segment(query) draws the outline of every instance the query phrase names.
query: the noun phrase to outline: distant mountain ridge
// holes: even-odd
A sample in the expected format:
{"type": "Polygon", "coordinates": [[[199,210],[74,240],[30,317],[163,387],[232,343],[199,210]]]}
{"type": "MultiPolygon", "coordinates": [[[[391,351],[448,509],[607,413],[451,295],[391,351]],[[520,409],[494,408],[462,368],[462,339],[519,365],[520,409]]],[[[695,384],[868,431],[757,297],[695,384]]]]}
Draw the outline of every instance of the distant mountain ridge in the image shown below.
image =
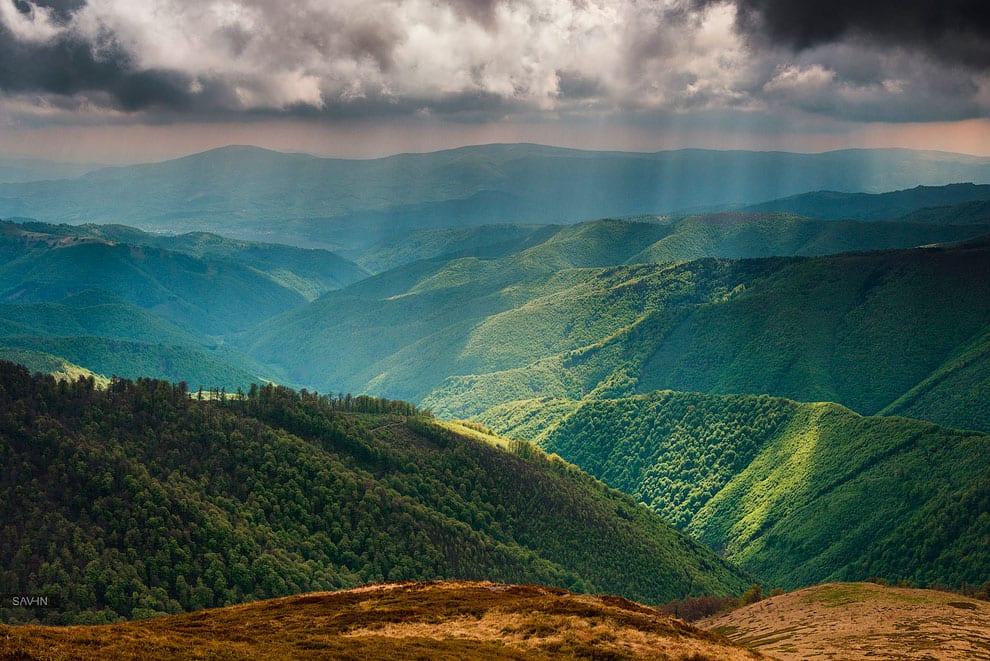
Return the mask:
{"type": "Polygon", "coordinates": [[[811,192],[746,207],[744,211],[756,213],[783,212],[810,218],[841,220],[893,220],[902,219],[911,222],[937,222],[948,224],[983,222],[990,220],[990,215],[964,217],[960,214],[945,214],[947,208],[965,205],[968,210],[974,210],[974,203],[982,203],[983,209],[990,200],[990,185],[978,185],[971,183],[957,183],[944,186],[919,186],[909,189],[877,194],[824,191],[811,192]]]}
{"type": "Polygon", "coordinates": [[[227,147],[166,162],[98,170],[75,179],[0,185],[0,217],[25,216],[49,222],[86,223],[122,223],[148,229],[180,231],[201,230],[275,242],[343,248],[365,243],[397,228],[429,228],[512,222],[565,223],[602,217],[662,213],[690,207],[749,204],[814,190],[879,191],[966,181],[990,184],[990,160],[944,153],[903,150],[851,150],[811,154],[765,152],[686,150],[650,153],[584,151],[525,144],[495,144],[422,154],[404,154],[371,160],[344,160],[275,152],[249,147],[227,147]]]}

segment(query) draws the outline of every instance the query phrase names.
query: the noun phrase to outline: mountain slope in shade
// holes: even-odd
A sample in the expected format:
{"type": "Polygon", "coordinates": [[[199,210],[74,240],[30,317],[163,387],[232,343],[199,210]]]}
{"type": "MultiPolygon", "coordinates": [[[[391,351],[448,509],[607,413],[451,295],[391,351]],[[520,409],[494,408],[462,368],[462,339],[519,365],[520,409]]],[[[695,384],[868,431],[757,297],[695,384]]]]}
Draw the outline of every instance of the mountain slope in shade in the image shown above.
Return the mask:
{"type": "Polygon", "coordinates": [[[990,603],[943,592],[878,586],[870,583],[841,583],[817,586],[769,598],[752,605],[696,623],[783,661],[803,661],[807,659],[836,657],[853,661],[869,661],[876,658],[929,659],[944,661],[990,659],[990,603]]]}
{"type": "Polygon", "coordinates": [[[4,222],[0,227],[0,254],[5,260],[0,267],[0,299],[6,302],[23,303],[51,302],[89,290],[103,290],[114,294],[139,307],[148,309],[188,330],[209,335],[221,335],[245,329],[263,319],[305,302],[303,296],[251,267],[227,260],[199,259],[186,254],[139,245],[118,244],[97,238],[68,236],[29,230],[13,223],[4,222]]]}
{"type": "MultiPolygon", "coordinates": [[[[777,212],[794,214],[809,218],[855,220],[893,220],[905,217],[913,222],[927,221],[945,224],[955,224],[974,221],[963,214],[943,213],[949,208],[964,205],[971,210],[974,203],[981,206],[990,200],[990,185],[977,185],[970,183],[959,183],[945,186],[919,186],[910,189],[881,193],[864,193],[823,191],[811,192],[746,207],[743,211],[759,213],[777,212]]],[[[987,222],[985,217],[977,222],[987,222]]]]}
{"type": "Polygon", "coordinates": [[[100,290],[87,290],[66,297],[56,302],[17,304],[6,303],[0,304],[0,335],[47,335],[67,337],[91,336],[145,343],[201,347],[208,343],[206,339],[183,330],[152,312],[131,304],[121,297],[100,290]]]}
{"type": "Polygon", "coordinates": [[[607,592],[654,604],[689,594],[740,593],[752,581],[698,542],[672,528],[649,509],[533,446],[462,433],[420,415],[408,404],[364,397],[328,398],[268,385],[249,389],[244,397],[201,401],[178,386],[155,380],[116,381],[105,391],[95,390],[90,382],[58,383],[50,377],[31,377],[23,367],[0,362],[0,584],[7,593],[60,594],[59,609],[2,616],[22,620],[38,617],[53,623],[113,621],[386,580],[462,578],[550,584],[585,592],[607,592]]]}
{"type": "Polygon", "coordinates": [[[483,659],[502,660],[595,658],[736,661],[764,658],[760,654],[729,643],[725,639],[620,597],[582,595],[555,588],[467,582],[438,582],[430,583],[392,583],[329,593],[314,593],[206,611],[115,625],[64,628],[0,625],[0,656],[30,661],[60,657],[82,659],[129,658],[158,659],[189,658],[238,659],[483,659]]]}
{"type": "Polygon", "coordinates": [[[200,259],[225,260],[249,267],[266,274],[280,284],[295,291],[310,300],[325,292],[343,287],[370,275],[366,270],[330,251],[232,239],[205,232],[194,232],[177,235],[153,234],[123,225],[98,225],[88,224],[79,226],[61,225],[57,226],[34,222],[22,222],[18,225],[25,230],[65,236],[88,237],[139,246],[147,246],[185,254],[200,259]]]}
{"type": "Polygon", "coordinates": [[[990,420],[990,402],[986,396],[987,384],[990,384],[990,334],[984,334],[947,361],[928,377],[881,411],[881,415],[899,415],[936,421],[949,426],[965,429],[980,429],[986,431],[990,420]]]}
{"type": "Polygon", "coordinates": [[[862,417],[836,404],[796,402],[764,396],[661,392],[629,398],[585,401],[569,405],[521,402],[521,414],[513,414],[509,404],[478,419],[508,436],[539,430],[533,419],[545,410],[548,417],[535,441],[612,486],[637,497],[767,583],[791,588],[829,580],[863,580],[871,576],[910,580],[923,585],[981,583],[990,564],[986,539],[990,532],[990,436],[935,426],[926,422],[896,417],[862,417]]]}

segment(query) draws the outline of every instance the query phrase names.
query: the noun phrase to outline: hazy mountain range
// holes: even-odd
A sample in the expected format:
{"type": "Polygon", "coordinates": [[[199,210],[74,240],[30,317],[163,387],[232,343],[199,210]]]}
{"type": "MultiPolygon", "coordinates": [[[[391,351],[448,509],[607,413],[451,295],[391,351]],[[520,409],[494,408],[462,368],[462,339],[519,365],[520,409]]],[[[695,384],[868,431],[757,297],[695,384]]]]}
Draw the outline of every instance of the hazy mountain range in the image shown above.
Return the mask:
{"type": "Polygon", "coordinates": [[[99,169],[69,180],[0,184],[0,218],[29,217],[52,223],[119,223],[147,230],[210,231],[243,238],[337,249],[358,247],[401,230],[499,223],[567,223],[604,217],[670,213],[686,209],[745,205],[818,190],[873,193],[930,185],[968,182],[990,184],[990,159],[902,149],[836,151],[819,154],[690,150],[651,153],[595,152],[520,144],[501,144],[366,160],[330,159],[244,147],[228,147],[160,163],[99,169]]]}

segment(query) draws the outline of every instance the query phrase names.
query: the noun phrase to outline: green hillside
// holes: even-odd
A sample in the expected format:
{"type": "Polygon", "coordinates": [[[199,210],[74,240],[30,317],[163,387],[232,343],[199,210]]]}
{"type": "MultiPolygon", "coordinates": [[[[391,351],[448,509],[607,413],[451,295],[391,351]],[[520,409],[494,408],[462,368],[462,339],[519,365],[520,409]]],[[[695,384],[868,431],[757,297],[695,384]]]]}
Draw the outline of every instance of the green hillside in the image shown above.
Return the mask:
{"type": "Polygon", "coordinates": [[[85,368],[70,363],[61,358],[48,354],[27,349],[18,349],[6,347],[0,347],[0,360],[16,363],[23,366],[33,373],[47,374],[53,376],[56,380],[73,382],[81,378],[91,378],[98,388],[104,388],[109,385],[110,379],[105,376],[97,374],[85,368]]]}
{"type": "Polygon", "coordinates": [[[588,294],[576,296],[577,287],[529,303],[481,322],[457,348],[461,366],[420,400],[442,416],[471,417],[503,402],[537,398],[618,397],[662,389],[722,393],[765,393],[805,401],[835,401],[864,414],[897,411],[944,424],[990,431],[990,419],[977,394],[986,388],[985,335],[990,327],[990,246],[984,240],[949,247],[768,260],[701,260],[681,264],[614,268],[580,283],[588,294]],[[484,361],[467,362],[475,347],[484,348],[484,361]],[[526,364],[525,354],[538,356],[526,364]]]}
{"type": "Polygon", "coordinates": [[[185,382],[192,388],[224,387],[231,389],[250,383],[277,379],[283,381],[279,372],[262,366],[233,350],[227,349],[154,344],[85,336],[65,337],[26,335],[0,336],[0,346],[5,350],[24,350],[48,354],[101,375],[135,379],[142,376],[185,382]]]}
{"type": "Polygon", "coordinates": [[[576,464],[609,484],[643,501],[767,583],[791,588],[831,580],[862,580],[874,576],[932,584],[980,583],[990,563],[990,553],[984,541],[990,532],[990,491],[985,477],[990,473],[990,436],[954,430],[907,418],[863,417],[832,403],[805,404],[768,396],[696,394],[665,391],[630,398],[576,402],[523,402],[503,405],[479,418],[483,423],[511,436],[535,438],[542,447],[576,464]]]}
{"type": "Polygon", "coordinates": [[[122,225],[97,225],[89,224],[78,226],[63,225],[55,226],[38,223],[24,222],[19,225],[26,230],[70,236],[94,237],[131,245],[148,246],[189,255],[198,259],[225,260],[249,267],[267,275],[281,285],[311,300],[327,291],[341,288],[369,275],[367,271],[350,261],[330,251],[232,239],[205,232],[194,232],[177,235],[153,234],[122,225]]]}
{"type": "Polygon", "coordinates": [[[913,223],[967,225],[978,224],[985,224],[990,216],[990,200],[982,200],[950,206],[927,208],[916,211],[904,217],[903,221],[913,223]]]}
{"type": "Polygon", "coordinates": [[[245,329],[261,320],[305,302],[303,296],[256,269],[232,261],[199,259],[186,254],[140,245],[117,244],[91,237],[74,237],[25,229],[12,223],[4,223],[0,229],[0,254],[7,259],[0,267],[0,299],[9,302],[25,303],[57,301],[67,296],[89,290],[107,291],[192,331],[220,336],[245,329]]]}
{"type": "Polygon", "coordinates": [[[91,382],[59,383],[49,377],[31,377],[22,367],[0,362],[0,590],[60,595],[60,608],[34,613],[51,622],[91,622],[202,608],[267,597],[387,580],[457,578],[558,585],[581,591],[615,593],[653,603],[688,594],[739,592],[751,581],[699,544],[661,521],[656,514],[565,463],[526,444],[510,444],[511,452],[444,427],[403,403],[360,397],[328,398],[272,386],[252,387],[243,399],[202,401],[161,380],[117,381],[106,391],[95,390],[91,382]]]}
{"type": "Polygon", "coordinates": [[[382,272],[413,262],[445,256],[449,258],[470,256],[492,258],[504,256],[539,243],[558,230],[558,226],[548,225],[500,224],[415,230],[383,237],[373,244],[348,252],[358,264],[373,272],[382,272]]]}
{"type": "Polygon", "coordinates": [[[639,390],[645,392],[660,388],[709,392],[770,393],[804,401],[836,401],[863,413],[877,413],[933,373],[982,334],[990,323],[990,243],[983,241],[960,247],[846,255],[790,261],[760,282],[750,284],[736,297],[687,310],[659,343],[648,339],[635,348],[646,358],[641,364],[639,390]]]}
{"type": "Polygon", "coordinates": [[[206,340],[181,329],[148,311],[130,304],[121,297],[98,290],[88,290],[52,303],[10,304],[0,304],[0,335],[13,335],[95,336],[146,343],[192,346],[202,346],[206,340]]]}
{"type": "Polygon", "coordinates": [[[987,430],[990,419],[990,401],[986,396],[987,386],[990,382],[990,334],[984,334],[956,355],[948,360],[928,377],[881,411],[882,415],[897,415],[932,420],[958,428],[987,430]]]}
{"type": "MultiPolygon", "coordinates": [[[[656,346],[618,347],[634,328],[653,328],[640,334],[643,342],[658,342],[659,327],[669,327],[703,303],[719,304],[752,288],[763,291],[756,281],[785,266],[785,262],[678,262],[704,254],[774,253],[800,249],[812,252],[881,245],[916,245],[970,236],[988,229],[815,221],[735,214],[692,218],[677,222],[653,219],[605,220],[558,228],[542,242],[502,256],[438,258],[410,263],[364,280],[262,324],[248,334],[242,347],[259,361],[281,367],[298,382],[324,389],[361,391],[419,401],[433,392],[429,405],[457,416],[472,415],[498,401],[471,410],[451,406],[446,380],[516,370],[499,381],[518,382],[520,368],[527,370],[523,380],[574,382],[574,378],[558,371],[562,364],[575,362],[564,354],[578,350],[583,356],[607,346],[610,359],[597,358],[598,375],[580,376],[577,391],[536,389],[509,397],[515,399],[543,396],[584,396],[623,362],[630,362],[636,376],[656,346]],[[661,264],[623,265],[649,256],[661,264]]],[[[802,285],[800,271],[815,268],[812,262],[799,262],[778,289],[802,285]]],[[[855,277],[855,273],[841,274],[850,262],[834,261],[824,260],[840,280],[855,277]]],[[[924,371],[872,410],[888,404],[929,373],[924,371]]],[[[666,387],[700,390],[714,388],[651,382],[649,389],[666,387]]],[[[777,308],[798,301],[774,291],[777,308]]],[[[788,391],[778,393],[811,400],[831,398],[788,391]]],[[[756,392],[776,392],[763,385],[756,392]]],[[[902,293],[910,296],[910,282],[902,293]]]]}
{"type": "Polygon", "coordinates": [[[990,215],[967,225],[958,225],[915,222],[882,223],[846,221],[825,221],[778,213],[721,213],[690,217],[678,223],[670,234],[629,260],[633,262],[660,262],[715,257],[739,259],[770,256],[825,255],[857,250],[872,250],[902,248],[967,239],[990,233],[990,215]]]}

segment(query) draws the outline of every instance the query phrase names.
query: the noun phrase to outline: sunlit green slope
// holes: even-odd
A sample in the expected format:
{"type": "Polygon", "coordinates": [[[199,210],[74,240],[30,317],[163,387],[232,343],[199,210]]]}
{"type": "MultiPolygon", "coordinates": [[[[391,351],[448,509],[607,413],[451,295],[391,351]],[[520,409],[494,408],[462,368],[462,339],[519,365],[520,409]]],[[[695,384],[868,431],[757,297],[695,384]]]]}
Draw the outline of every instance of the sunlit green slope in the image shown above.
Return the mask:
{"type": "MultiPolygon", "coordinates": [[[[725,261],[701,260],[680,265],[623,267],[586,283],[606,284],[587,297],[595,302],[629,300],[627,315],[615,318],[609,335],[601,327],[606,318],[593,303],[585,305],[577,297],[547,297],[545,314],[535,302],[478,324],[472,333],[489,339],[478,344],[497,347],[489,350],[510,356],[515,347],[546,345],[544,356],[525,365],[510,363],[505,370],[465,370],[446,379],[422,400],[443,415],[467,418],[506,401],[544,397],[579,399],[586,396],[613,397],[662,389],[726,393],[767,393],[804,401],[835,401],[865,414],[879,413],[919,387],[908,399],[889,410],[923,416],[939,423],[990,430],[990,420],[974,394],[984,388],[985,336],[990,325],[990,246],[983,240],[957,246],[794,259],[725,261]],[[561,344],[561,331],[544,318],[578,329],[595,329],[598,341],[579,335],[571,350],[561,344]],[[640,298],[624,299],[631,291],[640,291],[640,298]]],[[[466,356],[472,345],[470,336],[460,351],[466,356]]]]}
{"type": "MultiPolygon", "coordinates": [[[[708,303],[723,311],[728,300],[760,296],[766,286],[776,286],[773,300],[760,302],[798,315],[802,294],[784,291],[819,277],[813,270],[832,270],[834,280],[858,278],[853,258],[794,261],[734,262],[696,261],[689,264],[671,263],[703,253],[773,252],[812,246],[816,236],[830,246],[832,223],[818,220],[812,233],[783,244],[749,238],[745,247],[737,240],[756,226],[758,238],[774,235],[774,222],[750,214],[671,222],[660,220],[600,221],[562,228],[542,243],[496,258],[467,257],[418,261],[362,281],[260,325],[246,336],[245,349],[259,361],[283,367],[294,380],[324,389],[366,391],[420,401],[433,391],[429,404],[463,417],[503,400],[537,396],[584,396],[621,365],[628,363],[635,379],[651,379],[642,369],[666,334],[698,313],[697,307],[708,303]],[[531,389],[472,409],[452,404],[451,397],[465,386],[444,380],[497,373],[502,387],[531,389]],[[719,231],[688,247],[664,243],[712,227],[719,231]],[[659,264],[634,264],[665,245],[670,250],[659,264]],[[588,363],[586,374],[574,375],[571,366],[588,363]],[[779,285],[768,279],[779,270],[779,285]]],[[[867,223],[850,223],[854,231],[832,247],[874,246],[879,236],[894,243],[928,243],[937,238],[958,238],[957,228],[888,225],[891,231],[878,233],[867,223]]],[[[936,363],[890,394],[874,411],[901,395],[936,367],[936,363]]],[[[783,221],[777,236],[802,233],[808,221],[783,221]]],[[[814,396],[788,391],[778,393],[808,399],[829,399],[828,384],[813,383],[823,391],[814,396]]],[[[681,385],[649,382],[649,389],[681,385]]],[[[741,330],[736,327],[726,343],[734,342],[741,330]]],[[[696,390],[714,389],[715,385],[691,386],[696,390]]],[[[759,391],[776,392],[759,383],[759,391]]],[[[910,295],[909,282],[902,293],[910,295]]]]}
{"type": "Polygon", "coordinates": [[[28,349],[19,349],[0,346],[0,359],[24,366],[32,373],[48,374],[60,381],[77,381],[80,377],[92,378],[97,387],[106,387],[110,381],[108,377],[98,374],[53,355],[28,349]]]}
{"type": "Polygon", "coordinates": [[[863,417],[835,404],[798,402],[765,396],[663,392],[612,400],[525,402],[506,404],[479,417],[483,423],[511,436],[530,438],[613,486],[645,501],[663,515],[771,584],[792,587],[830,580],[860,580],[875,576],[923,583],[979,583],[990,563],[985,537],[990,533],[990,436],[946,428],[907,418],[863,417]]]}

